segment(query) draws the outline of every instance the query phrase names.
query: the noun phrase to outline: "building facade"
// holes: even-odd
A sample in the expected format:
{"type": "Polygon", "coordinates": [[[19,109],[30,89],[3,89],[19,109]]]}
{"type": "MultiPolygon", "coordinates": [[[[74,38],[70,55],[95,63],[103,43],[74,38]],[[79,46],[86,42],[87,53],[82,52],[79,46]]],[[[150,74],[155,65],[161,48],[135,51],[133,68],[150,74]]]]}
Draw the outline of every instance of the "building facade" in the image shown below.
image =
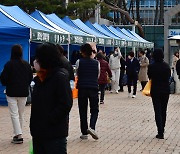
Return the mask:
{"type": "MultiPolygon", "coordinates": [[[[141,24],[144,25],[153,25],[154,23],[154,21],[156,13],[156,6],[157,0],[140,0],[139,3],[139,9],[141,24]]],[[[164,12],[165,12],[172,8],[176,5],[180,4],[180,0],[164,0],[164,12]]],[[[178,14],[173,17],[172,18],[172,22],[173,20],[172,24],[176,24],[180,23],[180,13],[178,14]]],[[[136,1],[134,1],[133,8],[134,11],[130,13],[132,17],[132,15],[133,13],[136,19],[136,1]]],[[[129,8],[131,0],[127,0],[127,4],[128,8],[129,8]]],[[[160,6],[160,0],[159,1],[159,8],[160,6]]],[[[159,17],[159,12],[161,11],[158,11],[158,15],[159,17]]]]}

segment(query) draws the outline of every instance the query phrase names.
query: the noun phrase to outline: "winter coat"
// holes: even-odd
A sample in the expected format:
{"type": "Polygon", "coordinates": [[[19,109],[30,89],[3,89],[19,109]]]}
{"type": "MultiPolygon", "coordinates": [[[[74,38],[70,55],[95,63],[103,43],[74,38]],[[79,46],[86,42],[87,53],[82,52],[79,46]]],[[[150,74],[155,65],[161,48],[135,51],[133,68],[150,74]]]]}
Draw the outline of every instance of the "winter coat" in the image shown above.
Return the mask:
{"type": "Polygon", "coordinates": [[[109,77],[107,76],[112,77],[112,75],[108,62],[104,61],[106,60],[100,59],[102,60],[98,60],[100,64],[100,75],[98,80],[98,84],[107,84],[107,77],[109,77]]]}
{"type": "Polygon", "coordinates": [[[70,61],[68,61],[68,59],[64,56],[61,57],[61,61],[63,68],[64,68],[68,71],[69,75],[69,80],[75,80],[73,68],[70,61]]]}
{"type": "Polygon", "coordinates": [[[132,62],[130,59],[127,60],[126,65],[127,66],[126,69],[126,74],[129,76],[137,76],[138,74],[140,69],[140,65],[138,60],[136,60],[138,59],[134,57],[132,62]]]}
{"type": "Polygon", "coordinates": [[[120,60],[121,56],[121,52],[119,50],[117,54],[114,54],[110,55],[109,64],[111,70],[118,69],[121,67],[120,60]]]}
{"type": "Polygon", "coordinates": [[[152,95],[154,95],[169,94],[170,92],[169,81],[171,73],[171,71],[169,65],[163,61],[161,62],[154,62],[154,63],[149,65],[148,68],[148,75],[149,79],[153,80],[152,81],[151,92],[152,95]]]}
{"type": "Polygon", "coordinates": [[[140,67],[139,76],[139,80],[140,82],[144,81],[148,81],[148,77],[147,73],[149,62],[148,58],[145,56],[143,56],[139,58],[140,67]]]}
{"type": "Polygon", "coordinates": [[[30,130],[32,137],[43,139],[53,138],[66,137],[68,136],[69,114],[70,111],[72,106],[72,93],[69,82],[68,74],[67,70],[61,68],[57,68],[53,70],[46,77],[44,81],[41,82],[38,77],[35,77],[34,82],[35,80],[35,86],[33,87],[32,100],[31,112],[30,123],[30,130]]]}
{"type": "Polygon", "coordinates": [[[23,60],[19,59],[13,59],[6,63],[2,72],[0,78],[2,85],[6,86],[6,95],[10,97],[27,97],[29,94],[29,86],[32,80],[33,76],[31,67],[29,63],[23,60]]]}

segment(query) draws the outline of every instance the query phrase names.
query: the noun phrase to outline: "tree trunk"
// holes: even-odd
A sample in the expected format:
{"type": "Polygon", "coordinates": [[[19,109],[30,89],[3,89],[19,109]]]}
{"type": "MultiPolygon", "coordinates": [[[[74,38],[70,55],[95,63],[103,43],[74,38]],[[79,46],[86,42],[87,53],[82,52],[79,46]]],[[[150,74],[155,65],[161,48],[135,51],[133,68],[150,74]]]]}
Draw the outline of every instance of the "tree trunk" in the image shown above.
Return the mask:
{"type": "MultiPolygon", "coordinates": [[[[111,3],[107,0],[104,0],[104,1],[106,5],[106,6],[115,11],[119,11],[121,13],[125,15],[127,21],[128,20],[131,24],[135,24],[135,22],[130,16],[128,12],[111,3]]],[[[138,23],[136,24],[138,25],[136,25],[138,29],[139,33],[140,36],[144,38],[144,34],[142,26],[138,23]]]]}
{"type": "Polygon", "coordinates": [[[141,23],[140,18],[140,9],[139,11],[140,0],[136,0],[136,18],[137,16],[136,20],[140,23],[141,23]]]}
{"type": "Polygon", "coordinates": [[[132,6],[131,9],[132,17],[135,21],[134,9],[134,0],[132,0],[132,6]]]}
{"type": "Polygon", "coordinates": [[[158,10],[159,6],[159,0],[156,0],[156,8],[154,21],[154,25],[157,25],[158,17],[158,12],[159,8],[158,10]]]}
{"type": "MultiPolygon", "coordinates": [[[[176,19],[176,24],[178,24],[178,14],[175,15],[176,19]]],[[[176,0],[176,5],[178,5],[180,0],[176,0]]]]}
{"type": "Polygon", "coordinates": [[[164,23],[164,0],[160,0],[160,11],[159,20],[158,24],[161,25],[164,23]]]}

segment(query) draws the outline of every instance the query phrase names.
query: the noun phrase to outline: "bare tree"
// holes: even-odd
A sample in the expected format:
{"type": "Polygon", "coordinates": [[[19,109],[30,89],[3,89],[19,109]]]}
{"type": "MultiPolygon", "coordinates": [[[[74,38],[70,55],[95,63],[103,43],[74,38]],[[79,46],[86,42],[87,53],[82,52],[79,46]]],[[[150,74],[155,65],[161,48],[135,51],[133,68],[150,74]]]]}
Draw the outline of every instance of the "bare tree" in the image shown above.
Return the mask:
{"type": "MultiPolygon", "coordinates": [[[[175,17],[176,18],[175,21],[177,25],[178,23],[178,14],[176,14],[175,17]]],[[[176,0],[176,5],[178,5],[180,1],[180,0],[176,0]]]]}
{"type": "MultiPolygon", "coordinates": [[[[115,11],[119,11],[121,13],[125,15],[127,21],[128,20],[131,24],[135,24],[135,20],[132,19],[127,11],[126,11],[111,3],[107,0],[104,0],[104,1],[107,6],[108,7],[113,10],[115,11]]],[[[144,37],[144,34],[142,26],[141,26],[138,22],[137,25],[136,25],[138,29],[139,33],[140,36],[143,37],[144,37]]]]}
{"type": "Polygon", "coordinates": [[[136,0],[136,18],[137,16],[136,20],[140,23],[141,22],[140,19],[140,9],[139,11],[140,0],[136,0]]]}
{"type": "Polygon", "coordinates": [[[134,0],[130,0],[132,1],[131,10],[132,18],[135,19],[134,10],[134,0]]]}
{"type": "Polygon", "coordinates": [[[160,0],[160,11],[159,20],[158,24],[161,25],[164,23],[164,0],[160,0]]]}
{"type": "Polygon", "coordinates": [[[154,25],[157,25],[158,17],[159,5],[159,0],[156,0],[156,8],[154,20],[154,25]]]}
{"type": "MultiPolygon", "coordinates": [[[[127,10],[125,0],[119,0],[118,3],[118,7],[120,8],[124,8],[124,10],[127,10]]],[[[127,23],[127,22],[124,15],[121,13],[120,14],[121,18],[119,18],[119,24],[120,22],[124,25],[128,24],[127,23]]]]}

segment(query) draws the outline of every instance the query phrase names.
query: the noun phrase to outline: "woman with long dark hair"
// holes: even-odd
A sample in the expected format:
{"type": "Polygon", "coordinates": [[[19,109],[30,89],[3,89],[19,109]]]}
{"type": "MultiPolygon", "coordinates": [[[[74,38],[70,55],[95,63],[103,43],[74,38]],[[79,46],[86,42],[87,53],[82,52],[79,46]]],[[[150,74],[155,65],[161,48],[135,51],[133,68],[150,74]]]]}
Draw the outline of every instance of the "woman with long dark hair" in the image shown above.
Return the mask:
{"type": "Polygon", "coordinates": [[[23,53],[22,46],[18,44],[17,44],[12,47],[10,61],[8,61],[5,65],[0,77],[2,85],[6,86],[6,96],[10,113],[13,126],[14,134],[15,135],[13,138],[12,143],[18,144],[23,143],[22,131],[23,125],[23,119],[25,106],[27,99],[28,94],[29,96],[29,86],[31,82],[33,76],[32,74],[32,70],[30,64],[22,59],[23,53]]]}

